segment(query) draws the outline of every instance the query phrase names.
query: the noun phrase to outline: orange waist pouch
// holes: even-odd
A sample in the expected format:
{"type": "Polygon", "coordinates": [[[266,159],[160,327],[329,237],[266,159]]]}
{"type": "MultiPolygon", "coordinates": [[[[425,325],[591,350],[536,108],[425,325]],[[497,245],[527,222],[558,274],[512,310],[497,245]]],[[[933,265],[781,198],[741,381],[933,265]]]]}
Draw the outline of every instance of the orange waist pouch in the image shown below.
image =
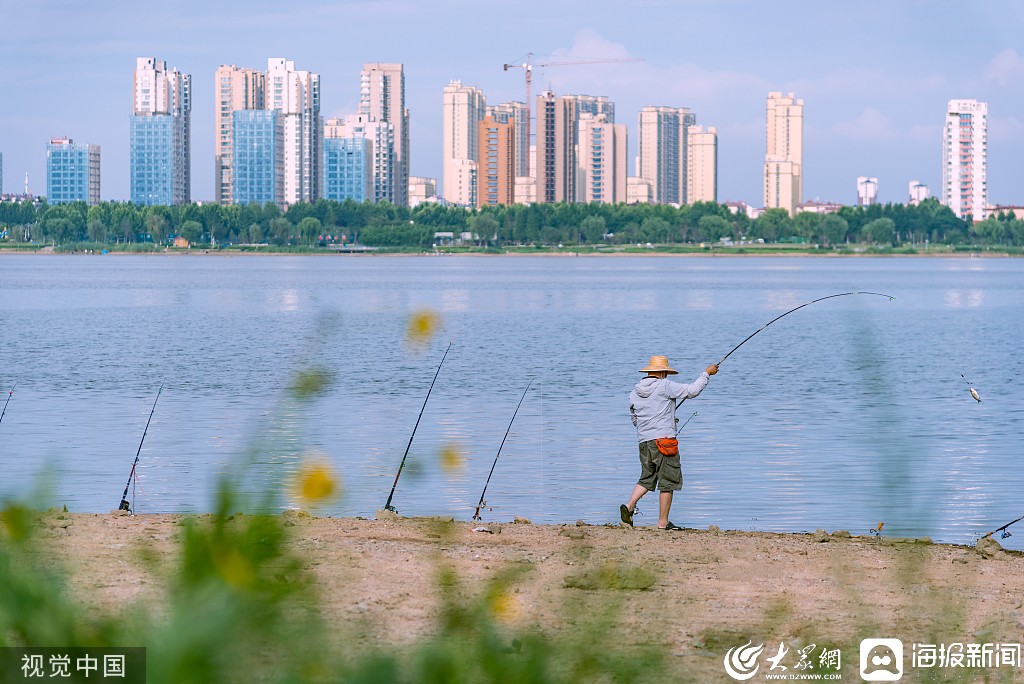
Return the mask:
{"type": "Polygon", "coordinates": [[[656,445],[660,453],[667,456],[674,456],[679,454],[678,446],[678,440],[674,438],[660,438],[655,440],[656,441],[656,445]]]}

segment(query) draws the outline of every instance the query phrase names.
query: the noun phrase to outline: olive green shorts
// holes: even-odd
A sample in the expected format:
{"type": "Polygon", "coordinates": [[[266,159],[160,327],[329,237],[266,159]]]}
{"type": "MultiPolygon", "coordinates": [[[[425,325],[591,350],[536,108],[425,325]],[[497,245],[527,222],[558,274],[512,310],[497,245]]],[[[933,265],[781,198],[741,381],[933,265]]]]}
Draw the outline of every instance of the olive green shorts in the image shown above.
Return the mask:
{"type": "Polygon", "coordinates": [[[674,491],[682,489],[682,477],[680,459],[680,455],[668,456],[661,454],[656,445],[656,440],[649,440],[639,444],[639,455],[642,471],[638,484],[652,492],[656,487],[661,491],[674,491]]]}

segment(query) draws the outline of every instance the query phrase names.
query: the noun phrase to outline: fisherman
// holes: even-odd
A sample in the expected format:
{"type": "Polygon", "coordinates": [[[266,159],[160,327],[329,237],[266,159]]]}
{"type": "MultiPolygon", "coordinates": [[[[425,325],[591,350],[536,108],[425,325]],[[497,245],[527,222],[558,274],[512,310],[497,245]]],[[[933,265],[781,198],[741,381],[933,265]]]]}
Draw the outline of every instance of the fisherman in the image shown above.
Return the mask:
{"type": "Polygon", "coordinates": [[[707,385],[710,377],[718,372],[718,364],[708,366],[691,385],[668,381],[667,376],[679,373],[668,365],[667,356],[651,356],[648,366],[639,370],[648,373],[646,377],[636,384],[629,397],[632,422],[637,430],[641,475],[627,504],[620,505],[620,516],[623,523],[632,526],[635,507],[640,498],[657,487],[660,491],[658,529],[681,530],[668,519],[674,491],[682,489],[682,476],[677,439],[675,411],[679,403],[698,396],[707,385]]]}

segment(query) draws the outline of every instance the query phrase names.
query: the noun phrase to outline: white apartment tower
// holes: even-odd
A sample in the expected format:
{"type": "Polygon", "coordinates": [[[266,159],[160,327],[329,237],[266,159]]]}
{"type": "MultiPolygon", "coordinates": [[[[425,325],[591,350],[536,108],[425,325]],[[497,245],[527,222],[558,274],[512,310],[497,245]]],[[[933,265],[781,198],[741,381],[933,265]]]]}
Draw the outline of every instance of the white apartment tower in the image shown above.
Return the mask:
{"type": "Polygon", "coordinates": [[[687,191],[688,161],[687,147],[688,141],[687,130],[697,122],[695,116],[689,109],[657,106],[646,106],[639,113],[639,134],[638,177],[649,180],[652,190],[651,203],[682,205],[688,203],[687,191]]]}
{"type": "Polygon", "coordinates": [[[861,176],[857,178],[857,204],[862,207],[869,206],[877,203],[878,178],[866,177],[861,176]]]}
{"type": "Polygon", "coordinates": [[[302,201],[311,202],[320,197],[323,121],[320,115],[320,75],[312,72],[295,70],[294,62],[281,58],[270,58],[267,63],[265,109],[280,111],[284,124],[284,204],[291,204],[302,201]]]}
{"type": "Polygon", "coordinates": [[[403,65],[399,63],[365,63],[361,73],[360,84],[360,107],[359,112],[373,120],[390,123],[394,131],[394,176],[392,180],[392,193],[391,202],[400,206],[408,206],[408,190],[410,162],[409,113],[405,103],[405,86],[403,65]]]}
{"type": "Polygon", "coordinates": [[[233,192],[233,119],[232,112],[239,110],[265,110],[266,74],[256,69],[238,67],[234,65],[222,65],[216,70],[215,81],[215,174],[214,178],[216,202],[223,205],[232,203],[233,192]]]}
{"type": "Polygon", "coordinates": [[[465,86],[458,80],[450,82],[444,89],[443,100],[443,195],[446,201],[462,206],[474,206],[474,188],[468,187],[465,161],[477,162],[479,123],[484,119],[487,108],[483,91],[473,86],[465,86]]]}
{"type": "Polygon", "coordinates": [[[917,180],[912,180],[908,183],[909,203],[913,205],[919,205],[921,202],[930,197],[930,190],[928,186],[917,180]]]}
{"type": "Polygon", "coordinates": [[[686,132],[686,171],[685,175],[686,187],[685,199],[687,204],[698,202],[717,202],[717,129],[713,127],[689,126],[686,132]]]}
{"type": "Polygon", "coordinates": [[[962,220],[970,216],[975,220],[984,220],[987,201],[987,122],[988,104],[973,100],[952,100],[948,102],[943,141],[942,203],[947,206],[962,220]]]}
{"type": "Polygon", "coordinates": [[[627,197],[627,126],[608,122],[605,114],[582,113],[578,119],[578,147],[577,151],[579,166],[577,177],[579,185],[576,192],[577,201],[589,203],[614,203],[625,202],[627,197]]]}
{"type": "Polygon", "coordinates": [[[764,208],[785,208],[792,216],[797,206],[802,202],[802,163],[803,101],[795,99],[793,92],[785,96],[778,92],[769,92],[766,103],[766,153],[764,173],[764,208]]]}

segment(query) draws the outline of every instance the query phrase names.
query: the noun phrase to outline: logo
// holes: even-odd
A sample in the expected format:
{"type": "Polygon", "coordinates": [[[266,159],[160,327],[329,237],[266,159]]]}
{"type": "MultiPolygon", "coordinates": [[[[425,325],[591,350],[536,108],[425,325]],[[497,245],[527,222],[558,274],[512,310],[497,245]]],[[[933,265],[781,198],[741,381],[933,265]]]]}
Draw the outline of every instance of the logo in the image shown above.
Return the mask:
{"type": "Polygon", "coordinates": [[[759,666],[757,659],[764,648],[763,644],[756,647],[752,647],[752,641],[748,641],[746,645],[729,649],[724,659],[724,666],[728,675],[738,681],[744,681],[751,678],[757,673],[759,666]]]}
{"type": "Polygon", "coordinates": [[[901,680],[903,674],[903,643],[898,639],[890,639],[886,638],[878,639],[869,638],[862,640],[860,647],[860,675],[864,681],[875,682],[888,682],[901,680]]]}

